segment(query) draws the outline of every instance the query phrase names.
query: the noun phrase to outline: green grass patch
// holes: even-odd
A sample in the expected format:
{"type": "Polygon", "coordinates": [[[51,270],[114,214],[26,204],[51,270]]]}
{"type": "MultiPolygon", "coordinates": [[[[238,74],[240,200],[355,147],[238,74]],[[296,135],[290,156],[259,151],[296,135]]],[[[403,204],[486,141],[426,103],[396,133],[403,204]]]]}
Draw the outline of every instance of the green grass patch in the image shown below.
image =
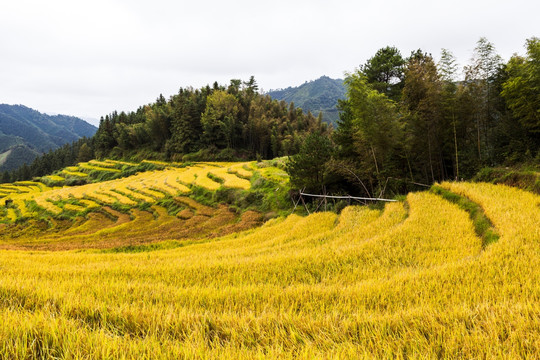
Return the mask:
{"type": "Polygon", "coordinates": [[[224,183],[224,179],[209,172],[207,173],[207,177],[216,182],[223,185],[224,183]]]}
{"type": "Polygon", "coordinates": [[[122,213],[129,214],[130,214],[130,212],[133,207],[133,206],[120,203],[119,201],[115,201],[113,204],[109,205],[112,209],[122,213]]]}
{"type": "Polygon", "coordinates": [[[476,234],[482,239],[483,248],[492,243],[497,242],[500,236],[497,231],[485,213],[481,206],[465,197],[461,196],[436,185],[432,185],[430,191],[457,205],[462,209],[468,212],[473,223],[476,234]]]}
{"type": "Polygon", "coordinates": [[[265,177],[256,172],[250,179],[251,183],[251,188],[246,190],[241,189],[221,187],[214,191],[209,190],[199,186],[191,185],[191,193],[187,196],[204,205],[214,207],[222,203],[226,204],[239,213],[251,210],[257,211],[263,213],[276,213],[282,215],[288,215],[292,208],[292,204],[289,194],[289,187],[284,184],[265,177]]]}
{"type": "Polygon", "coordinates": [[[504,184],[510,186],[517,187],[540,195],[540,169],[536,167],[507,168],[499,167],[497,168],[483,168],[477,173],[473,179],[473,181],[480,182],[487,182],[495,184],[504,184]]]}
{"type": "Polygon", "coordinates": [[[87,169],[84,169],[88,175],[89,182],[100,182],[118,179],[128,177],[137,174],[137,173],[164,169],[166,166],[155,163],[149,162],[143,162],[138,164],[134,164],[122,162],[115,165],[121,169],[113,169],[116,171],[103,171],[87,169]]]}
{"type": "MultiPolygon", "coordinates": [[[[182,205],[176,201],[174,199],[172,196],[165,196],[167,197],[161,199],[157,201],[156,205],[163,207],[167,209],[167,213],[172,216],[176,216],[177,213],[182,210],[186,207],[182,205]]],[[[151,209],[150,209],[146,211],[151,211],[151,209]]]]}
{"type": "Polygon", "coordinates": [[[101,253],[136,253],[149,252],[163,250],[173,249],[206,242],[211,241],[211,239],[204,238],[202,239],[194,240],[176,241],[178,240],[165,241],[147,244],[122,246],[108,249],[97,250],[94,252],[101,253]]]}

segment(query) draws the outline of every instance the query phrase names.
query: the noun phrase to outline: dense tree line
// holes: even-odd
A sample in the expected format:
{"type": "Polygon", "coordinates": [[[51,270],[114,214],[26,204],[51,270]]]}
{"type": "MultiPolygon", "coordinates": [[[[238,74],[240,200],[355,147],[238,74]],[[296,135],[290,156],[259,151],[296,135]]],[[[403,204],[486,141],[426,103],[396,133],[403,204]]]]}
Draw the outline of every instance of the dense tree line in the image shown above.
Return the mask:
{"type": "Polygon", "coordinates": [[[305,114],[291,103],[279,102],[258,93],[258,87],[253,77],[248,81],[232,80],[226,88],[215,83],[213,87],[207,86],[200,89],[180,89],[178,93],[167,100],[161,95],[155,103],[139,108],[135,113],[114,113],[102,119],[98,131],[95,136],[95,149],[97,157],[116,156],[125,156],[133,152],[145,149],[161,154],[168,160],[194,159],[199,160],[220,159],[225,160],[239,158],[254,159],[258,157],[267,159],[282,156],[296,154],[306,134],[313,131],[328,131],[326,125],[309,113],[305,114]]]}
{"type": "MultiPolygon", "coordinates": [[[[470,178],[483,167],[527,162],[540,163],[540,40],[536,38],[527,40],[527,56],[513,56],[507,64],[503,63],[490,42],[482,37],[478,42],[469,65],[465,66],[463,79],[458,80],[456,60],[449,51],[443,49],[440,62],[436,63],[432,56],[420,50],[415,51],[407,58],[403,58],[395,47],[382,48],[360,68],[347,76],[347,99],[340,103],[341,114],[337,129],[333,134],[330,149],[327,144],[324,152],[303,148],[288,166],[293,185],[299,188],[307,187],[314,191],[326,191],[325,187],[369,195],[379,195],[384,189],[402,192],[414,188],[415,184],[427,184],[448,179],[470,178]],[[319,175],[321,171],[327,172],[326,176],[319,175]],[[325,181],[315,181],[315,176],[325,181]]],[[[308,139],[314,144],[321,140],[308,139]]],[[[315,133],[311,137],[323,136],[315,133]]]]}

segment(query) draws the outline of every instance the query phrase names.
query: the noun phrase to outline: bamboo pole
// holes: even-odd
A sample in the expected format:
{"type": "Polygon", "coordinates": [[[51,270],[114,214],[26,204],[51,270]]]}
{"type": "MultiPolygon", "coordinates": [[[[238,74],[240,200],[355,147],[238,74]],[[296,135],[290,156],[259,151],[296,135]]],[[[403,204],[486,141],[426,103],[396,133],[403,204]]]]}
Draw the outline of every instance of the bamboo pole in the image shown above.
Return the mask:
{"type": "Polygon", "coordinates": [[[344,199],[362,200],[367,201],[380,201],[391,202],[395,202],[398,201],[393,199],[375,198],[358,197],[348,196],[350,195],[344,196],[339,196],[321,195],[305,193],[301,192],[300,195],[303,196],[313,197],[320,198],[344,199]]]}

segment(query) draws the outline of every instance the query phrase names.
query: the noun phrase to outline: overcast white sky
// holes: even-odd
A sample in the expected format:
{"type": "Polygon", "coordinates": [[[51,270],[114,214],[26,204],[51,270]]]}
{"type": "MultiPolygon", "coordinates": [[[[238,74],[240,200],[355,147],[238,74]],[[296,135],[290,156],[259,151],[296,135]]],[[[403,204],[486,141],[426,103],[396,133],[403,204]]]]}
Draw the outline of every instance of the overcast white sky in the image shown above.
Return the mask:
{"type": "Polygon", "coordinates": [[[455,0],[451,1],[423,0],[350,1],[346,0],[275,0],[271,1],[239,0],[174,1],[170,0],[135,1],[131,0],[0,0],[0,103],[22,104],[43,112],[64,114],[97,119],[113,111],[135,111],[138,106],[152,102],[162,93],[167,98],[187,86],[200,87],[215,81],[226,85],[232,77],[246,80],[253,74],[263,90],[295,86],[324,75],[340,79],[345,71],[352,71],[369,58],[380,48],[388,45],[397,46],[405,57],[418,47],[438,58],[442,47],[451,50],[462,64],[467,64],[478,39],[483,36],[493,43],[505,61],[514,53],[525,54],[524,43],[527,38],[540,35],[540,0],[455,0]]]}

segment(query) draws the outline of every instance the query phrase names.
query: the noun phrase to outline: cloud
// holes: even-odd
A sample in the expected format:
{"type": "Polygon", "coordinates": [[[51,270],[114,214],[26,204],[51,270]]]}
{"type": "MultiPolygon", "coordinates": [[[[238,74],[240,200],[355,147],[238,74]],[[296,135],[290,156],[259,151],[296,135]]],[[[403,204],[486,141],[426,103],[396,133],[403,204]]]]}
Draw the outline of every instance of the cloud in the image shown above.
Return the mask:
{"type": "Polygon", "coordinates": [[[232,77],[245,79],[254,74],[261,88],[268,89],[300,84],[324,75],[339,77],[363,63],[381,47],[394,44],[406,55],[419,48],[438,56],[442,47],[452,50],[462,64],[467,63],[478,38],[484,35],[495,44],[500,54],[506,59],[514,52],[521,52],[525,39],[538,34],[538,23],[535,18],[540,6],[529,1],[517,0],[510,4],[500,1],[456,1],[449,3],[430,1],[321,1],[180,1],[105,1],[77,2],[65,0],[19,0],[5,3],[0,18],[0,32],[9,36],[0,37],[0,83],[0,102],[27,104],[38,110],[97,118],[114,110],[135,110],[138,106],[152,101],[161,93],[168,96],[187,86],[200,87],[214,82],[227,83],[232,77]]]}

